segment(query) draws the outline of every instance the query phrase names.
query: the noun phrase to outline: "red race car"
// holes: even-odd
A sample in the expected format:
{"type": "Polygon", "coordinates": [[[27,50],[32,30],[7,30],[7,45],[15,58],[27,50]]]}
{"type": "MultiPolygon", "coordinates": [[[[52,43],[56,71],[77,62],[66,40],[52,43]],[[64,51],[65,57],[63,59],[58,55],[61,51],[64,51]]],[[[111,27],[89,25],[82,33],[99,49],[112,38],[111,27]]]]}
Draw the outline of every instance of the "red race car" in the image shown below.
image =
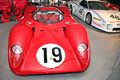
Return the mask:
{"type": "Polygon", "coordinates": [[[27,7],[24,14],[24,18],[16,25],[12,28],[9,35],[8,50],[8,55],[9,65],[12,71],[17,74],[20,75],[40,74],[62,73],[71,72],[80,72],[86,70],[90,62],[90,46],[86,30],[82,25],[77,23],[71,16],[68,8],[66,7],[48,7],[30,6],[28,7],[27,7]]]}
{"type": "Polygon", "coordinates": [[[115,10],[120,11],[120,7],[116,5],[112,4],[109,2],[105,0],[101,0],[102,2],[106,4],[106,6],[107,6],[113,10],[115,10]]]}

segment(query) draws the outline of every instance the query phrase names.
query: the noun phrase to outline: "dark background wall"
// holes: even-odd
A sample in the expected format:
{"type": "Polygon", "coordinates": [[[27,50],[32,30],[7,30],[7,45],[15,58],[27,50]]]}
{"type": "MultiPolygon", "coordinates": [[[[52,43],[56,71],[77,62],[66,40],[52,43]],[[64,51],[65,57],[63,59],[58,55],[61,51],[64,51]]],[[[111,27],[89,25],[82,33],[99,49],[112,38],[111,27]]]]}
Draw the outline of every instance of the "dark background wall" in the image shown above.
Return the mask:
{"type": "Polygon", "coordinates": [[[108,0],[110,3],[120,6],[120,0],[108,0]]]}

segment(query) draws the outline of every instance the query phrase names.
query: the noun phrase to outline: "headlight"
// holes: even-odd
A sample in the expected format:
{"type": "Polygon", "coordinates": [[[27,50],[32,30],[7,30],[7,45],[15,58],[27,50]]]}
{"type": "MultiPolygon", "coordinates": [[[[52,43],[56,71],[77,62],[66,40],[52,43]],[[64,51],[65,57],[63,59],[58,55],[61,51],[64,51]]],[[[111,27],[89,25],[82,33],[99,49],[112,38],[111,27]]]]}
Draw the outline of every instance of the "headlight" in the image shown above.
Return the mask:
{"type": "Polygon", "coordinates": [[[83,52],[87,49],[87,44],[83,43],[78,46],[78,51],[83,52]]]}
{"type": "Polygon", "coordinates": [[[118,27],[120,27],[120,24],[117,24],[118,27]]]}
{"type": "Polygon", "coordinates": [[[78,51],[82,52],[86,50],[87,48],[87,44],[83,43],[78,46],[78,51]]]}
{"type": "Polygon", "coordinates": [[[16,45],[15,44],[12,48],[12,52],[16,54],[21,54],[23,51],[21,47],[22,46],[16,45]]]}
{"type": "Polygon", "coordinates": [[[108,30],[112,30],[113,29],[113,25],[111,24],[107,24],[107,28],[108,30]]]}

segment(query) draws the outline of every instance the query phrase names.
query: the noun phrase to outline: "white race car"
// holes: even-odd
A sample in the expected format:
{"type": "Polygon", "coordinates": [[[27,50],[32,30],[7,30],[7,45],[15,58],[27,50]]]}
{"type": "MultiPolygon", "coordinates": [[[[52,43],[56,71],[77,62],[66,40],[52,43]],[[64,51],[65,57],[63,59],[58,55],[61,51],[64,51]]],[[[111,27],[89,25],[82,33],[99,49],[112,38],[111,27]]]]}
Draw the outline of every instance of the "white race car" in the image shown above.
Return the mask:
{"type": "Polygon", "coordinates": [[[119,11],[111,10],[102,2],[98,0],[72,0],[68,2],[68,6],[71,12],[71,13],[76,15],[88,24],[89,24],[97,28],[107,32],[120,32],[120,13],[119,11]]]}

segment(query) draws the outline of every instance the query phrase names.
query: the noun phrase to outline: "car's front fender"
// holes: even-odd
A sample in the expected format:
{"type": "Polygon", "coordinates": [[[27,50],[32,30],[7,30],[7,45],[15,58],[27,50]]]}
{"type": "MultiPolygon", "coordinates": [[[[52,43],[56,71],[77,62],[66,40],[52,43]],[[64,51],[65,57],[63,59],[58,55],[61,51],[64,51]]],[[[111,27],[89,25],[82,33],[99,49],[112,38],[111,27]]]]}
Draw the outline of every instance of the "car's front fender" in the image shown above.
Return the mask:
{"type": "Polygon", "coordinates": [[[80,65],[83,70],[84,70],[88,67],[90,60],[90,46],[87,34],[86,30],[82,25],[78,24],[71,24],[73,25],[69,25],[65,30],[66,36],[68,39],[74,51],[80,65]],[[78,46],[81,44],[87,44],[87,49],[83,52],[79,52],[78,50],[78,46]]]}
{"type": "Polygon", "coordinates": [[[19,24],[17,25],[15,25],[10,32],[9,36],[8,45],[8,56],[9,64],[11,69],[14,73],[18,73],[16,72],[19,71],[19,66],[21,65],[24,58],[26,54],[27,50],[29,47],[29,45],[33,35],[33,32],[31,28],[25,25],[19,24]],[[16,45],[19,45],[22,49],[23,50],[21,54],[21,55],[13,53],[12,48],[12,47],[16,45]],[[20,60],[17,62],[15,61],[20,60]],[[18,58],[19,55],[19,60],[18,58]]]}

